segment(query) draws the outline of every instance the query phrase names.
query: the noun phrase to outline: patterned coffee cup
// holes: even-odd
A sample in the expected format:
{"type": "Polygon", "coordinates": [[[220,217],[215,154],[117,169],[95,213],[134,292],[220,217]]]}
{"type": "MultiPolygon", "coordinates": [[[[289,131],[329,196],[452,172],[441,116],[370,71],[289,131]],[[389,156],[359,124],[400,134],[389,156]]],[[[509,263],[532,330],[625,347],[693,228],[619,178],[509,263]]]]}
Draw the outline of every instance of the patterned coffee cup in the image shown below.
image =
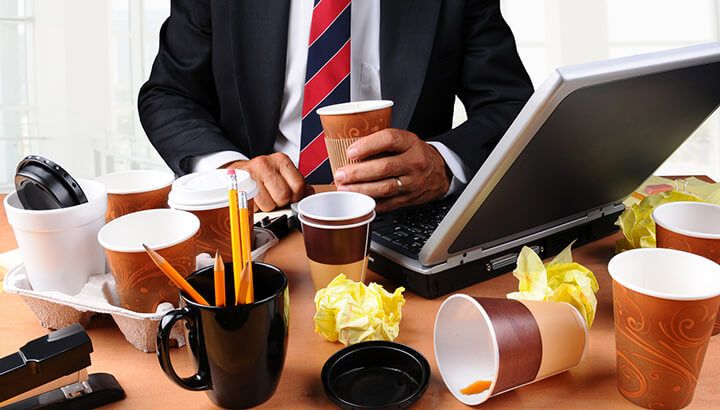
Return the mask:
{"type": "Polygon", "coordinates": [[[108,205],[106,215],[106,222],[130,213],[149,209],[168,208],[167,202],[174,176],[171,172],[152,170],[133,170],[102,175],[94,179],[105,185],[108,193],[108,205]]]}
{"type": "Polygon", "coordinates": [[[720,267],[717,263],[693,254],[671,249],[647,248],[627,251],[613,257],[608,266],[608,270],[613,280],[613,301],[615,326],[618,390],[628,400],[637,405],[648,408],[679,409],[690,404],[697,384],[713,326],[720,306],[720,267]]]}
{"type": "Polygon", "coordinates": [[[317,110],[322,123],[326,146],[333,174],[336,170],[345,165],[359,162],[348,160],[346,152],[347,148],[355,142],[366,136],[389,127],[390,128],[393,102],[385,100],[369,100],[367,101],[350,102],[323,107],[317,110]]]}
{"type": "MultiPolygon", "coordinates": [[[[200,229],[197,240],[199,253],[209,253],[213,256],[217,249],[222,256],[223,260],[232,261],[231,235],[228,200],[228,182],[226,170],[213,170],[211,171],[189,174],[177,179],[173,184],[168,203],[171,208],[189,211],[200,219],[200,229]]],[[[249,216],[251,227],[254,223],[254,198],[260,190],[248,172],[241,170],[235,170],[239,189],[247,192],[249,216]]]]}
{"type": "Polygon", "coordinates": [[[195,271],[195,259],[197,252],[197,243],[196,238],[200,225],[198,218],[190,212],[168,209],[155,209],[132,213],[115,219],[104,226],[98,234],[98,240],[105,249],[111,271],[115,279],[121,306],[134,312],[154,313],[159,305],[166,302],[176,306],[178,289],[153,262],[142,247],[143,243],[160,254],[184,277],[195,271]]]}
{"type": "Polygon", "coordinates": [[[301,222],[306,251],[309,260],[311,276],[316,290],[323,288],[341,272],[354,281],[364,282],[370,245],[370,224],[375,218],[375,201],[370,197],[362,194],[350,192],[324,192],[307,197],[298,204],[298,217],[301,222]]]}
{"type": "MultiPolygon", "coordinates": [[[[657,247],[681,250],[699,255],[714,261],[720,264],[720,205],[700,202],[674,202],[661,205],[653,211],[653,216],[656,226],[657,247]]],[[[714,326],[713,335],[720,334],[720,315],[714,326]]]]}
{"type": "Polygon", "coordinates": [[[585,355],[588,347],[588,331],[584,320],[576,308],[566,303],[472,297],[464,294],[457,294],[445,299],[437,314],[434,333],[434,347],[437,363],[443,380],[447,387],[458,400],[467,405],[477,405],[497,395],[565,371],[579,364],[585,355]],[[482,386],[471,392],[464,390],[470,386],[482,386]]]}

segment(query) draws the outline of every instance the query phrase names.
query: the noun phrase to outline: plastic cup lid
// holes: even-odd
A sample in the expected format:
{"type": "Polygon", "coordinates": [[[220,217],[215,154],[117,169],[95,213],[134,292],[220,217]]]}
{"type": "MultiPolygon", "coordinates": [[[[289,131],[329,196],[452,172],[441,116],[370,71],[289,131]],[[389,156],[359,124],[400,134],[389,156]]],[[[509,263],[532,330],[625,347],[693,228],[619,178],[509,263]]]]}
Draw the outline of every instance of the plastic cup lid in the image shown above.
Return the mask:
{"type": "Polygon", "coordinates": [[[17,166],[15,178],[15,186],[18,198],[25,209],[30,210],[45,210],[71,207],[88,202],[87,198],[79,183],[62,168],[57,164],[43,157],[32,155],[22,160],[17,166]]]}
{"type": "MultiPolygon", "coordinates": [[[[204,210],[220,208],[228,205],[228,194],[229,180],[225,169],[213,170],[188,174],[175,180],[172,185],[168,203],[171,207],[186,210],[204,210]]],[[[259,190],[257,185],[248,172],[243,170],[236,170],[238,189],[247,193],[248,200],[254,198],[259,190]]]]}

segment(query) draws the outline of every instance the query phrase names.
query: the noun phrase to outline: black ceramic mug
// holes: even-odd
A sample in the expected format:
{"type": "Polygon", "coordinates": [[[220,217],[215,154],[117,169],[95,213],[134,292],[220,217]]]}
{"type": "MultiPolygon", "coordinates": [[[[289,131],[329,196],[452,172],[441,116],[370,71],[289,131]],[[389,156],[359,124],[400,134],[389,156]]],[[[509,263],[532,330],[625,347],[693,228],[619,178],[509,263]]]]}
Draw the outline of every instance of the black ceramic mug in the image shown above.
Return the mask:
{"type": "MultiPolygon", "coordinates": [[[[234,306],[230,302],[227,307],[203,306],[194,302],[185,294],[180,292],[180,309],[170,311],[160,321],[157,342],[157,354],[162,369],[170,379],[183,388],[196,391],[205,390],[211,401],[219,406],[227,408],[244,408],[256,406],[268,400],[274,392],[278,384],[285,360],[288,340],[289,313],[288,281],[286,276],[279,268],[263,263],[253,263],[255,303],[234,306]],[[185,320],[187,346],[197,368],[197,374],[184,378],[178,376],[172,365],[169,354],[170,345],[169,341],[170,331],[178,320],[185,320]]],[[[188,282],[213,305],[214,299],[213,266],[199,270],[188,277],[188,282]]],[[[225,263],[227,301],[233,301],[232,263],[225,263]]]]}

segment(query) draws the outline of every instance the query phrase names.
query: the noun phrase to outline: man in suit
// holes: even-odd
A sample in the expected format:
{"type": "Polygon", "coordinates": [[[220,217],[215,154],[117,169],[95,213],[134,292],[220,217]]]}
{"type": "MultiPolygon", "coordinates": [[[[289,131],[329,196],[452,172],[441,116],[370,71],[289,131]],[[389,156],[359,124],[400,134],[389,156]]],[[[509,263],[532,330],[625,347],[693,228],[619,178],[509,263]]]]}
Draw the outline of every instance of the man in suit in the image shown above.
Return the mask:
{"type": "Polygon", "coordinates": [[[362,160],[381,154],[364,162],[343,167],[333,175],[338,189],[365,193],[378,199],[378,212],[428,202],[456,191],[475,174],[531,94],[533,88],[518,56],[511,31],[500,14],[499,0],[231,0],[172,0],[170,16],[161,28],[159,50],[150,77],[139,93],[139,115],[148,137],[171,168],[178,174],[225,167],[247,169],[262,189],[254,202],[265,211],[294,202],[313,191],[309,184],[333,181],[316,110],[320,107],[351,100],[386,99],[394,101],[391,128],[368,136],[347,148],[350,159],[362,160]],[[451,130],[454,102],[456,94],[466,107],[468,121],[451,130]]]}

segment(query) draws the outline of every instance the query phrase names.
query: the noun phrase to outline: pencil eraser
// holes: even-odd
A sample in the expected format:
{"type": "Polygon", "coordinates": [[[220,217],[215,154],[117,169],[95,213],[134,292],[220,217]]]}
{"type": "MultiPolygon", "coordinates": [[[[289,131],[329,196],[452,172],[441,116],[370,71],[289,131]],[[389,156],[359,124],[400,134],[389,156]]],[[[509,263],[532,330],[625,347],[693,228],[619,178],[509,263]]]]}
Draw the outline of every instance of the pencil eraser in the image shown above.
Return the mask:
{"type": "Polygon", "coordinates": [[[648,195],[652,195],[673,190],[673,186],[666,184],[658,184],[654,185],[649,185],[644,188],[644,192],[648,194],[648,195]]]}
{"type": "Polygon", "coordinates": [[[231,168],[232,169],[227,169],[227,174],[230,175],[236,175],[236,170],[231,168]]]}

